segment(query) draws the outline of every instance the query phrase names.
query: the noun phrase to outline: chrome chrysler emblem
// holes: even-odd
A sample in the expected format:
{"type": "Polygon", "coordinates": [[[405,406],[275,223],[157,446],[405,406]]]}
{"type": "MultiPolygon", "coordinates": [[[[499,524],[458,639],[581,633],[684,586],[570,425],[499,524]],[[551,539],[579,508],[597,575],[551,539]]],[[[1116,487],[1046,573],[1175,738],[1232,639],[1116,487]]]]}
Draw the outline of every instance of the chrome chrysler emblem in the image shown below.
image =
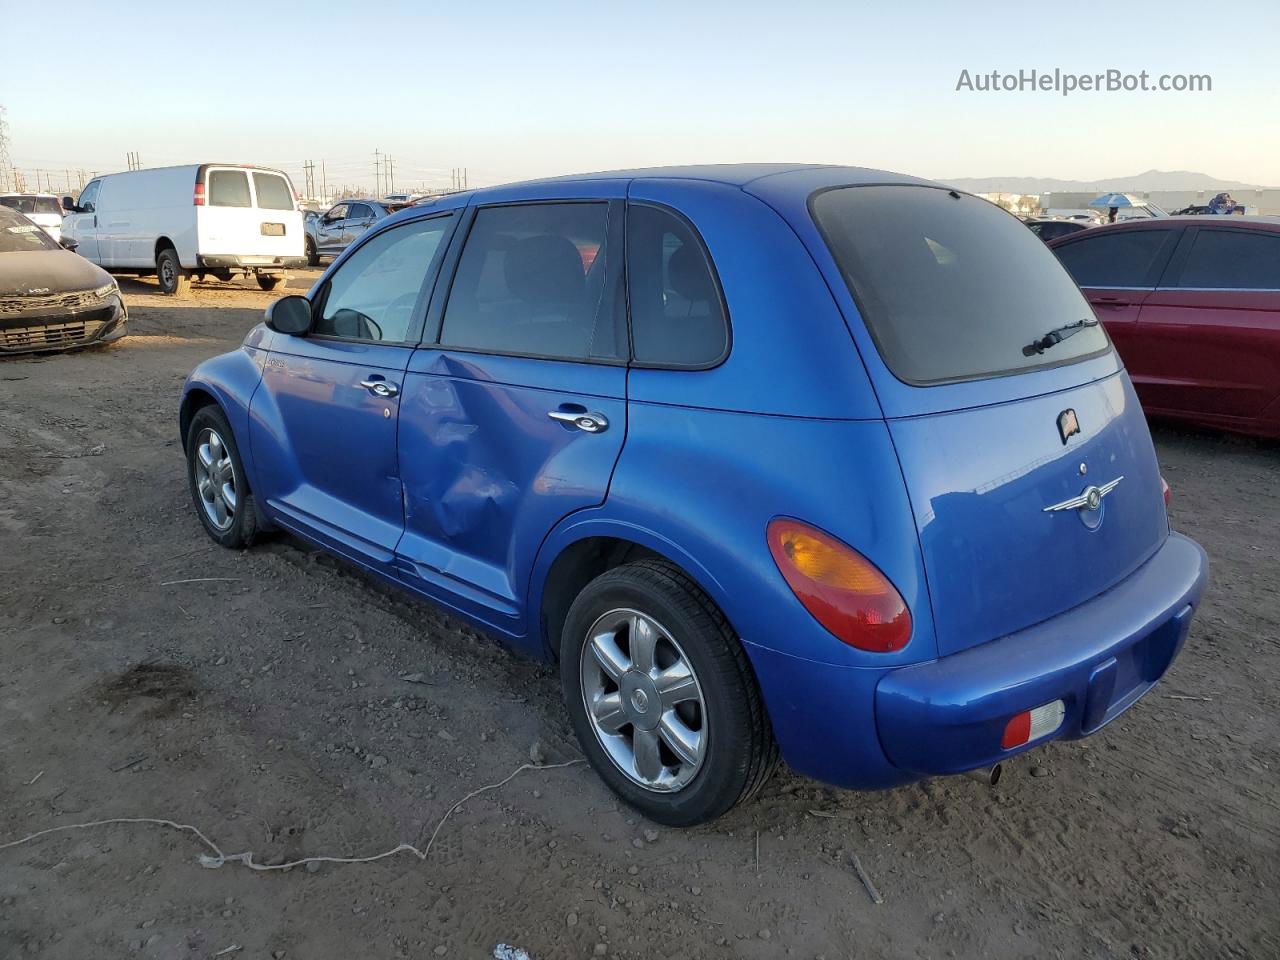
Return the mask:
{"type": "Polygon", "coordinates": [[[1095,511],[1100,508],[1103,498],[1112,492],[1124,478],[1122,475],[1100,486],[1089,486],[1080,495],[1043,508],[1043,512],[1055,512],[1071,510],[1095,511]]]}

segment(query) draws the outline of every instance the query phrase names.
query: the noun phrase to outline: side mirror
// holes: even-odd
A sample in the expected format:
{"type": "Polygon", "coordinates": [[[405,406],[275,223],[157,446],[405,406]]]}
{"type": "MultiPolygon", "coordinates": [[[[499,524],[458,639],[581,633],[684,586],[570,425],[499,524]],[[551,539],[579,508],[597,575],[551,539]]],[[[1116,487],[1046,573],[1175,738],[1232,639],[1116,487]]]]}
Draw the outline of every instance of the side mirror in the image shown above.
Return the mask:
{"type": "Polygon", "coordinates": [[[265,314],[267,326],[279,333],[296,336],[302,336],[309,332],[312,322],[312,304],[307,298],[299,295],[289,295],[274,301],[267,309],[265,314]]]}
{"type": "Polygon", "coordinates": [[[71,196],[64,196],[61,201],[61,205],[65,212],[76,212],[76,206],[71,196]]]}
{"type": "Polygon", "coordinates": [[[75,251],[79,245],[77,240],[64,236],[59,241],[61,246],[65,249],[71,252],[75,251]]]}

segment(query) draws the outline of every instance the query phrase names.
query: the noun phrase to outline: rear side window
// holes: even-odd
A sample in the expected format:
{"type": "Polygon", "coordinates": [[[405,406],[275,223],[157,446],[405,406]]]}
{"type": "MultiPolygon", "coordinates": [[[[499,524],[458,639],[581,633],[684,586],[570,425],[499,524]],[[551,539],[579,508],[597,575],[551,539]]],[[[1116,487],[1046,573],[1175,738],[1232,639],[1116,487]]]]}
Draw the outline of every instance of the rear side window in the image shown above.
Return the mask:
{"type": "Polygon", "coordinates": [[[1124,230],[1098,234],[1055,248],[1055,253],[1079,285],[1083,287],[1148,287],[1154,285],[1153,270],[1175,233],[1167,230],[1124,230]]]}
{"type": "Polygon", "coordinates": [[[479,209],[461,256],[442,323],[441,345],[488,352],[576,360],[617,358],[620,338],[615,334],[614,311],[607,309],[606,282],[609,261],[606,243],[609,207],[604,203],[551,203],[479,209]]]}
{"type": "Polygon", "coordinates": [[[631,205],[627,216],[627,262],[633,354],[635,362],[665,366],[700,367],[714,364],[724,356],[728,346],[728,328],[720,291],[705,250],[689,225],[670,211],[647,205],[631,205]]]}
{"type": "Polygon", "coordinates": [[[257,199],[257,207],[265,209],[290,210],[294,208],[292,192],[286,180],[279,175],[256,172],[253,175],[257,199]]]}
{"type": "Polygon", "coordinates": [[[991,203],[944,189],[914,186],[859,186],[820,191],[810,199],[812,213],[886,365],[900,380],[921,385],[1015,373],[1095,355],[1110,349],[1101,325],[1079,325],[1094,319],[1088,303],[1048,249],[1023,223],[991,203]],[[1059,328],[1072,333],[1040,354],[1031,345],[1059,328]]]}
{"type": "Polygon", "coordinates": [[[1200,228],[1181,273],[1177,287],[1228,289],[1280,289],[1280,235],[1200,228]]]}
{"type": "Polygon", "coordinates": [[[248,207],[252,206],[247,175],[244,170],[215,170],[208,175],[209,193],[209,206],[248,207]]]}

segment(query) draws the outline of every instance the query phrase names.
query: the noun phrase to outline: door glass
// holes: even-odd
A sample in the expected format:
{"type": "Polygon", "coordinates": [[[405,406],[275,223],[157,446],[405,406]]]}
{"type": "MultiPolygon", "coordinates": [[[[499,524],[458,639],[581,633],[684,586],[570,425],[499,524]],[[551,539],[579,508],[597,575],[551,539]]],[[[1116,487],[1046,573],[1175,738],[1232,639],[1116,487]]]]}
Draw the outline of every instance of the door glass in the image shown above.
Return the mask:
{"type": "Polygon", "coordinates": [[[346,204],[339,204],[332,208],[324,218],[325,222],[333,223],[347,218],[348,214],[348,208],[346,204]]]}
{"type": "Polygon", "coordinates": [[[1202,227],[1198,232],[1177,286],[1182,287],[1228,289],[1280,289],[1280,235],[1206,229],[1202,227]]]}
{"type": "Polygon", "coordinates": [[[372,218],[372,211],[366,204],[352,204],[348,214],[349,219],[362,220],[372,218]]]}
{"type": "Polygon", "coordinates": [[[279,175],[256,172],[253,175],[258,207],[263,209],[290,210],[294,209],[292,192],[286,180],[279,175]]]}
{"type": "Polygon", "coordinates": [[[88,184],[82,192],[77,203],[77,205],[85,212],[93,212],[101,182],[96,180],[88,184]]]}
{"type": "Polygon", "coordinates": [[[552,203],[486,208],[477,213],[459,263],[443,321],[440,343],[448,346],[499,353],[563,359],[615,358],[612,311],[604,307],[605,280],[608,269],[606,243],[608,208],[606,203],[552,203]]]}
{"type": "Polygon", "coordinates": [[[426,278],[432,273],[443,250],[442,240],[448,233],[453,218],[445,216],[403,225],[381,233],[357,250],[331,278],[323,295],[323,306],[313,332],[319,335],[349,339],[404,343],[414,340],[415,309],[426,278]]]}
{"type": "Polygon", "coordinates": [[[211,172],[208,177],[209,187],[209,206],[248,207],[252,206],[247,175],[243,170],[220,170],[211,172]]]}
{"type": "Polygon", "coordinates": [[[631,205],[627,215],[627,265],[634,360],[667,366],[702,366],[717,362],[728,346],[728,330],[719,288],[702,245],[685,222],[668,211],[648,205],[631,205]]]}
{"type": "Polygon", "coordinates": [[[1173,232],[1165,230],[1125,230],[1093,236],[1055,248],[1054,251],[1080,287],[1137,287],[1152,286],[1153,280],[1149,274],[1173,232]]]}

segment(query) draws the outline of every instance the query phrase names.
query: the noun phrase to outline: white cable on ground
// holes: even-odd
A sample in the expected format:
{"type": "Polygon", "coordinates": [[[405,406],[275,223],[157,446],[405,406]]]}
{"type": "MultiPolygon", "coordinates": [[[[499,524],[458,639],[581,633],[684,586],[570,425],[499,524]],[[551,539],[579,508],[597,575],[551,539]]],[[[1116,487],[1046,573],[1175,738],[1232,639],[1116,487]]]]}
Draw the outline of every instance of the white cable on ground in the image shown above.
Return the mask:
{"type": "Polygon", "coordinates": [[[289,869],[311,863],[367,863],[383,859],[402,852],[412,853],[423,861],[427,859],[438,835],[449,817],[468,801],[482,794],[501,788],[525,770],[548,770],[569,767],[586,761],[579,759],[553,764],[522,764],[501,781],[478,788],[452,804],[438,822],[426,846],[421,850],[412,844],[402,843],[391,849],[375,855],[364,857],[342,857],[322,856],[310,857],[275,865],[265,865],[254,862],[252,851],[228,855],[196,826],[158,818],[116,818],[52,827],[0,845],[0,851],[19,846],[49,835],[61,832],[86,829],[115,824],[152,824],[192,833],[213,852],[213,857],[203,852],[199,857],[200,865],[214,870],[229,862],[238,862],[249,869],[263,872],[289,869]]]}

